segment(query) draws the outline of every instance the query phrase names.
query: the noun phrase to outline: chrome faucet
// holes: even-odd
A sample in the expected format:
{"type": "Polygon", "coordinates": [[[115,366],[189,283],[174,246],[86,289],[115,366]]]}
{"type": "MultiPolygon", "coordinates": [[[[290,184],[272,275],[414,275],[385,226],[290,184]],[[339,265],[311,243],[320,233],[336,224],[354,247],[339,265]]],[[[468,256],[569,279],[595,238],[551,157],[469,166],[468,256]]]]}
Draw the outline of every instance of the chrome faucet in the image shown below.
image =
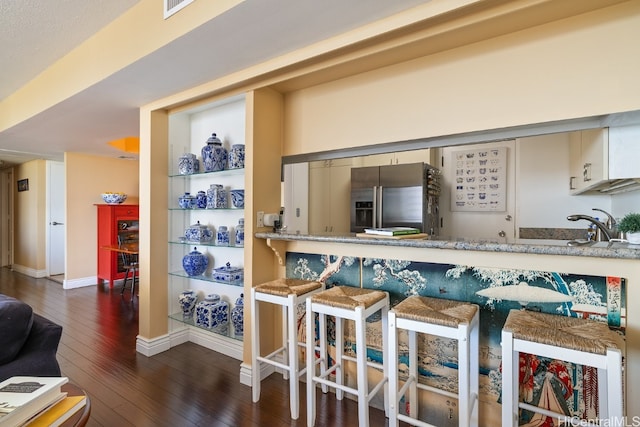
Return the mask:
{"type": "Polygon", "coordinates": [[[602,212],[606,214],[608,218],[606,224],[593,217],[586,215],[580,214],[576,214],[567,216],[567,220],[571,221],[584,220],[591,222],[600,231],[601,235],[605,237],[605,241],[609,241],[614,238],[617,233],[616,228],[616,222],[612,215],[601,209],[594,208],[593,210],[602,212]]]}

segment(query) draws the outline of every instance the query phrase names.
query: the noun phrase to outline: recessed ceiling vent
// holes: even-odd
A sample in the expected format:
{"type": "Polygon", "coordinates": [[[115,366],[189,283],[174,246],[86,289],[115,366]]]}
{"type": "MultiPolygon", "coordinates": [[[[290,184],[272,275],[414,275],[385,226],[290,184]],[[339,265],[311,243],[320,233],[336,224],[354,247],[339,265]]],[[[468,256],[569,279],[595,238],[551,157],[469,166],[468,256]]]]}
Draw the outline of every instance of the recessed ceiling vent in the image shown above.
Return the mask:
{"type": "Polygon", "coordinates": [[[185,7],[192,3],[195,0],[164,0],[164,18],[165,20],[185,7]]]}

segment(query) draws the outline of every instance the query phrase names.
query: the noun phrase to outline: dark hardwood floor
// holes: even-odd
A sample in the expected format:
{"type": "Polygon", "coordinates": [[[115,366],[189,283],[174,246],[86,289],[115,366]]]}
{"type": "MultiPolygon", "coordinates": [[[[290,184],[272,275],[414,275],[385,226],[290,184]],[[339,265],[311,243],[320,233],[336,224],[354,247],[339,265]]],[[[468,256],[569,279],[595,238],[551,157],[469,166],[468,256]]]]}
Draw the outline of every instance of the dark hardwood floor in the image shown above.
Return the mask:
{"type": "MultiPolygon", "coordinates": [[[[88,426],[122,427],[131,426],[306,426],[306,415],[304,387],[301,383],[301,417],[295,421],[290,419],[288,400],[288,382],[276,373],[263,381],[261,399],[258,403],[251,403],[251,387],[239,383],[240,362],[192,343],[184,344],[152,357],[143,356],[135,351],[135,342],[138,329],[138,314],[137,297],[131,302],[128,290],[121,298],[119,287],[110,292],[107,286],[94,286],[64,291],[61,284],[45,278],[37,279],[13,272],[6,268],[0,268],[0,293],[15,297],[31,305],[35,312],[63,326],[63,333],[58,352],[58,359],[64,376],[87,392],[91,399],[92,411],[88,426]]],[[[316,426],[357,426],[358,422],[356,402],[348,399],[338,402],[333,394],[318,393],[316,426]]],[[[372,408],[370,414],[370,426],[384,426],[388,423],[382,411],[372,408]]]]}

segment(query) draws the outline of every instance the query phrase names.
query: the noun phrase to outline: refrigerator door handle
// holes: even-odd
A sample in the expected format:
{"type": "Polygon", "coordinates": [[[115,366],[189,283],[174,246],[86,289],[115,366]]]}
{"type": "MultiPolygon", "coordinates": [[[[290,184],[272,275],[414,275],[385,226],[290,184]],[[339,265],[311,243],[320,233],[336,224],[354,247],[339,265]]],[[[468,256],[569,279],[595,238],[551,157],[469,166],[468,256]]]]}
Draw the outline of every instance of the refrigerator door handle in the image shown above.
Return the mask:
{"type": "Polygon", "coordinates": [[[377,186],[373,186],[372,188],[373,194],[373,205],[372,224],[372,228],[377,228],[377,208],[378,204],[377,197],[378,192],[377,190],[377,186]]]}
{"type": "Polygon", "coordinates": [[[383,187],[379,185],[378,190],[378,203],[376,207],[377,207],[378,222],[378,227],[382,228],[383,226],[383,220],[382,216],[383,208],[383,187]]]}

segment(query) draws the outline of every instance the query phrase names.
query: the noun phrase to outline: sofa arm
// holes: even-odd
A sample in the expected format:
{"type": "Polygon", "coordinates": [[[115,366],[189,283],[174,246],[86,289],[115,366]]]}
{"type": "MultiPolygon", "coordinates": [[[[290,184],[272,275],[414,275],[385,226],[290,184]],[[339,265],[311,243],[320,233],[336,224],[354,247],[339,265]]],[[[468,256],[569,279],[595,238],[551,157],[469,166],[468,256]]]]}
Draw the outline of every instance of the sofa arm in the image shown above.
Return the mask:
{"type": "Polygon", "coordinates": [[[0,366],[0,382],[13,376],[61,376],[60,368],[56,358],[56,354],[61,337],[62,331],[62,327],[41,316],[34,313],[34,322],[27,340],[15,359],[7,364],[0,366]]]}

